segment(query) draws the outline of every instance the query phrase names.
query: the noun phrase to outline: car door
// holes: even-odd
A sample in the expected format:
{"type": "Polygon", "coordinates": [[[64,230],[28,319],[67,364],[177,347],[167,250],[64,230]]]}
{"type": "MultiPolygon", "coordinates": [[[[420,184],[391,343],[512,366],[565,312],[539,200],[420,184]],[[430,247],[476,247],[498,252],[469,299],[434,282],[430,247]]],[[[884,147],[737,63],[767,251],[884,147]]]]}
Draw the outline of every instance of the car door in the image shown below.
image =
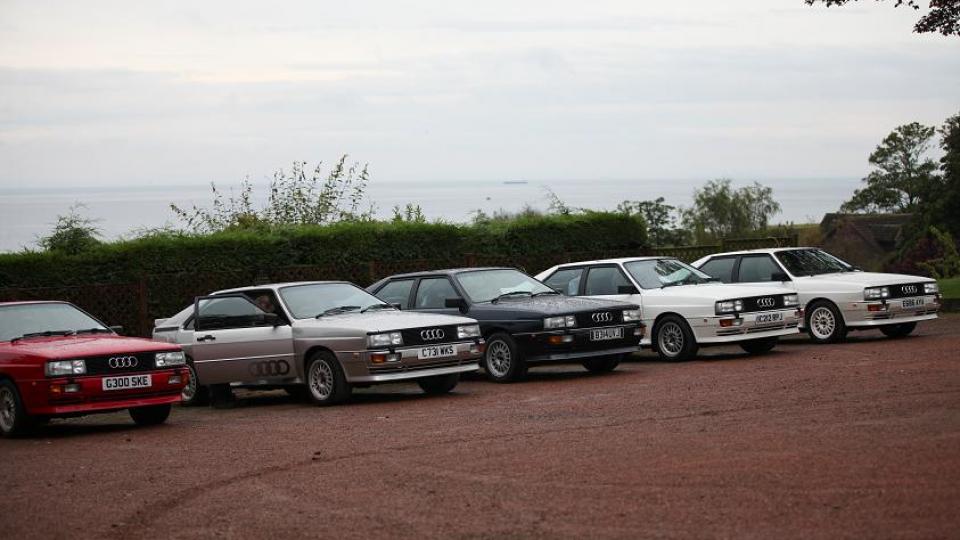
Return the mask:
{"type": "Polygon", "coordinates": [[[268,314],[263,311],[246,296],[238,294],[201,297],[195,299],[191,335],[184,336],[191,342],[190,352],[199,382],[203,385],[237,382],[279,382],[296,377],[291,327],[285,314],[268,314]]]}
{"type": "Polygon", "coordinates": [[[734,269],[735,283],[747,286],[766,287],[777,286],[795,289],[784,270],[773,258],[770,254],[753,254],[740,256],[734,269]]]}
{"type": "Polygon", "coordinates": [[[579,295],[585,296],[639,303],[640,299],[636,287],[618,264],[590,265],[581,281],[579,295]]]}
{"type": "Polygon", "coordinates": [[[448,277],[444,276],[422,278],[418,280],[410,309],[421,311],[454,315],[462,315],[457,307],[447,307],[446,303],[447,299],[462,299],[461,295],[456,289],[448,277]]]}

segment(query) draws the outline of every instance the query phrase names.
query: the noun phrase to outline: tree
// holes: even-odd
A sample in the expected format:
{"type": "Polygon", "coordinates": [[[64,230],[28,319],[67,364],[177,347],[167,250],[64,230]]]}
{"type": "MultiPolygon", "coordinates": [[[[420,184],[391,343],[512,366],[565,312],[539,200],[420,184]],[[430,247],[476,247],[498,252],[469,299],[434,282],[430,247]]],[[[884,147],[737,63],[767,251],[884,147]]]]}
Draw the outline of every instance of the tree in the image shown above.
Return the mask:
{"type": "Polygon", "coordinates": [[[630,216],[639,215],[643,218],[647,226],[648,237],[652,245],[657,247],[676,246],[687,243],[688,237],[687,231],[677,227],[678,217],[678,208],[667,204],[662,196],[654,200],[634,201],[622,201],[617,208],[617,212],[630,216]]]}
{"type": "MultiPolygon", "coordinates": [[[[938,32],[945,36],[960,36],[960,0],[929,0],[929,12],[922,16],[913,28],[915,33],[933,33],[938,32]]],[[[807,5],[822,4],[829,6],[841,6],[855,0],[803,0],[807,5]]],[[[915,0],[895,0],[895,8],[905,5],[916,10],[920,10],[920,3],[915,0]]]]}
{"type": "Polygon", "coordinates": [[[781,207],[773,198],[772,189],[757,183],[734,190],[730,179],[719,179],[707,183],[703,188],[694,191],[694,207],[683,210],[683,222],[686,227],[692,230],[697,240],[702,242],[720,238],[749,235],[766,229],[771,217],[780,212],[781,207]]]}
{"type": "Polygon", "coordinates": [[[876,168],[863,179],[866,186],[855,191],[853,197],[842,205],[841,210],[848,212],[912,212],[936,195],[940,183],[936,163],[926,155],[930,148],[936,129],[915,122],[898,127],[886,137],[869,157],[869,163],[876,168]]]}
{"type": "Polygon", "coordinates": [[[960,112],[947,119],[939,130],[941,135],[940,147],[945,152],[940,161],[940,168],[942,175],[939,192],[932,209],[927,215],[931,225],[942,227],[952,234],[954,238],[960,238],[960,182],[960,112]]]}
{"type": "Polygon", "coordinates": [[[45,250],[72,255],[76,255],[87,251],[101,244],[99,238],[101,234],[99,229],[94,225],[97,221],[81,215],[80,210],[84,206],[78,203],[70,207],[67,214],[58,216],[57,221],[51,234],[39,239],[38,243],[45,250]]]}

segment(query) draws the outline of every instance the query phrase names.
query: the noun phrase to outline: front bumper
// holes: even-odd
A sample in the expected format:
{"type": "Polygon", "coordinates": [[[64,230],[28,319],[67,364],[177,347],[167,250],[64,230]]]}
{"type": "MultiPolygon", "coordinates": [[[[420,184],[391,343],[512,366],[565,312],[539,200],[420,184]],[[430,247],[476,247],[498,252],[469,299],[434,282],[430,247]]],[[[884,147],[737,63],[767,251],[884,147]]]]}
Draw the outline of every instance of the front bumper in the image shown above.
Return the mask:
{"type": "Polygon", "coordinates": [[[479,361],[484,351],[484,341],[477,340],[431,345],[403,346],[390,349],[384,349],[338,352],[337,356],[344,369],[346,380],[351,383],[387,383],[448,374],[474,372],[479,369],[479,361]],[[454,349],[454,355],[435,358],[419,358],[421,349],[451,345],[454,349]],[[386,356],[388,360],[374,363],[374,358],[386,356]]]}
{"type": "Polygon", "coordinates": [[[189,378],[189,371],[185,367],[145,372],[118,373],[107,376],[95,375],[87,375],[75,377],[58,377],[18,382],[28,414],[48,416],[75,416],[93,413],[107,412],[138,407],[176,403],[181,400],[181,392],[189,378]],[[109,377],[128,375],[137,376],[151,375],[151,386],[146,388],[123,390],[104,390],[102,380],[109,377]],[[71,391],[65,391],[69,387],[71,391]]]}
{"type": "Polygon", "coordinates": [[[629,354],[640,350],[640,342],[644,335],[645,327],[638,323],[626,323],[600,327],[572,328],[537,332],[512,334],[527,363],[573,360],[601,356],[629,354]],[[593,331],[611,330],[622,327],[623,337],[618,339],[593,340],[591,336],[593,331]]]}
{"type": "MultiPolygon", "coordinates": [[[[783,309],[708,317],[686,319],[699,345],[737,343],[760,339],[793,335],[799,332],[799,324],[803,317],[802,309],[783,309]],[[781,316],[780,320],[770,321],[777,316],[781,316]]],[[[649,345],[651,340],[647,339],[644,344],[649,345]]]]}
{"type": "Polygon", "coordinates": [[[841,306],[845,324],[850,327],[873,327],[922,321],[936,319],[940,306],[940,295],[927,295],[923,296],[872,301],[851,302],[841,306]]]}

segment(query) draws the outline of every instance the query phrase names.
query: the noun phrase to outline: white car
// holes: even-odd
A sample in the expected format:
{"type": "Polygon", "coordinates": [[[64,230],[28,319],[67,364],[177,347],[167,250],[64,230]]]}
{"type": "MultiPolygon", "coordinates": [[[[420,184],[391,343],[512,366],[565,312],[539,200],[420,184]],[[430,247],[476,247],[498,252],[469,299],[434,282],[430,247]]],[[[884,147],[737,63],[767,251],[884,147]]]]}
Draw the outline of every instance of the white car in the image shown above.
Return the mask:
{"type": "Polygon", "coordinates": [[[746,286],[785,286],[797,293],[806,315],[801,324],[816,342],[835,342],[843,340],[849,330],[878,329],[890,337],[902,337],[912,332],[919,321],[935,319],[940,306],[940,296],[937,282],[929,278],[909,275],[865,272],[818,248],[802,247],[764,249],[714,254],[695,261],[693,265],[720,281],[746,286]]]}
{"type": "Polygon", "coordinates": [[[763,288],[734,286],[718,283],[709,276],[673,258],[659,257],[635,257],[570,263],[552,267],[535,277],[557,291],[568,295],[623,300],[641,305],[642,319],[649,330],[641,342],[641,346],[652,346],[664,360],[679,361],[694,357],[700,345],[737,344],[752,355],[767,352],[776,345],[779,337],[798,333],[798,324],[802,316],[796,294],[785,288],[771,285],[763,288]]]}

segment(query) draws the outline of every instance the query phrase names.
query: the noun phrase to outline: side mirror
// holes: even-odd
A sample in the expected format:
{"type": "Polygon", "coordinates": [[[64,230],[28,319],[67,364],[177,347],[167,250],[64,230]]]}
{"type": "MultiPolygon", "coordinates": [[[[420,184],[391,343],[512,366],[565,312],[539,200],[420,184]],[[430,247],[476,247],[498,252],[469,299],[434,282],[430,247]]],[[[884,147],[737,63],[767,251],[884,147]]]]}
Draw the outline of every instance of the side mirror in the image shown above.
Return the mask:
{"type": "Polygon", "coordinates": [[[771,275],[771,280],[774,281],[781,281],[779,282],[791,281],[790,277],[784,272],[772,272],[771,275]]]}
{"type": "Polygon", "coordinates": [[[390,303],[391,306],[398,310],[402,310],[402,305],[399,303],[390,303]]]}
{"type": "Polygon", "coordinates": [[[115,333],[119,335],[123,335],[123,326],[119,325],[115,325],[113,326],[109,326],[109,329],[115,333]]]}
{"type": "Polygon", "coordinates": [[[619,285],[618,288],[618,294],[637,294],[639,292],[635,286],[631,285],[619,285]]]}
{"type": "Polygon", "coordinates": [[[466,301],[462,298],[456,297],[458,298],[446,298],[444,304],[446,308],[457,308],[462,313],[467,313],[468,307],[466,301]]]}

